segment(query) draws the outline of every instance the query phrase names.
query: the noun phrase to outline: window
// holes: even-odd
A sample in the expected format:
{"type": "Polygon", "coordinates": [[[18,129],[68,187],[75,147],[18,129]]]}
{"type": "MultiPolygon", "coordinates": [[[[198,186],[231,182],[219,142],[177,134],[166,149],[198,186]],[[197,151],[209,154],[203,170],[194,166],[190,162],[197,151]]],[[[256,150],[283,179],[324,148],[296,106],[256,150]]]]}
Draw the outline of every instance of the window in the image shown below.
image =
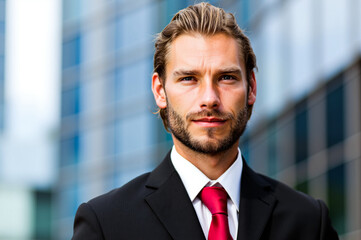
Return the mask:
{"type": "Polygon", "coordinates": [[[61,116],[64,117],[65,117],[76,114],[80,112],[80,87],[78,86],[67,90],[63,90],[62,93],[61,102],[62,100],[61,112],[61,116]]]}
{"type": "Polygon", "coordinates": [[[63,167],[64,166],[72,164],[75,164],[79,162],[79,148],[80,144],[79,137],[78,135],[72,137],[64,139],[61,140],[60,149],[60,163],[63,167]]]}
{"type": "Polygon", "coordinates": [[[51,196],[51,192],[49,191],[38,191],[36,192],[35,193],[35,217],[34,221],[35,225],[35,229],[34,234],[35,234],[34,239],[43,240],[50,239],[51,237],[51,221],[52,217],[51,213],[52,211],[51,196]]]}
{"type": "Polygon", "coordinates": [[[107,99],[105,100],[109,103],[112,103],[117,102],[122,99],[121,98],[122,94],[121,93],[121,81],[122,77],[121,74],[121,70],[118,68],[109,73],[108,78],[108,83],[106,86],[106,91],[105,95],[107,99]]]}
{"type": "Polygon", "coordinates": [[[296,163],[298,163],[305,160],[308,156],[308,112],[306,108],[307,106],[307,102],[302,102],[296,106],[295,127],[295,155],[296,163]]]}
{"type": "Polygon", "coordinates": [[[151,58],[146,58],[142,60],[133,64],[124,66],[120,74],[115,76],[121,79],[116,79],[117,82],[120,82],[119,93],[123,99],[127,100],[130,98],[138,98],[143,96],[147,94],[147,93],[151,94],[150,85],[151,79],[152,65],[151,58]]]}
{"type": "Polygon", "coordinates": [[[330,170],[327,175],[329,187],[328,185],[328,206],[330,210],[330,216],[332,220],[333,225],[336,229],[339,234],[343,234],[345,231],[345,212],[346,206],[345,193],[346,195],[345,188],[345,175],[344,164],[330,170]]]}
{"type": "Polygon", "coordinates": [[[151,120],[155,117],[151,113],[147,112],[141,112],[130,117],[122,119],[122,121],[120,124],[120,129],[119,134],[121,134],[120,138],[121,140],[121,152],[125,153],[142,150],[147,148],[151,143],[151,128],[153,121],[151,120]]]}
{"type": "Polygon", "coordinates": [[[119,153],[120,147],[120,135],[121,137],[120,128],[120,122],[118,121],[114,121],[109,123],[107,124],[109,125],[105,126],[105,139],[104,143],[105,145],[104,147],[106,156],[114,156],[119,153]]]}
{"type": "Polygon", "coordinates": [[[344,112],[345,114],[344,107],[344,89],[342,84],[335,85],[342,79],[338,78],[340,79],[336,79],[327,86],[326,106],[327,126],[327,147],[330,147],[340,142],[344,139],[344,112]]]}
{"type": "Polygon", "coordinates": [[[63,49],[62,58],[63,56],[62,63],[63,69],[76,66],[80,64],[81,62],[81,39],[80,35],[76,35],[76,36],[69,40],[63,42],[63,49]]]}
{"type": "Polygon", "coordinates": [[[133,11],[123,15],[118,19],[118,23],[116,25],[115,42],[117,49],[128,49],[136,47],[143,44],[148,44],[152,42],[153,36],[156,32],[156,22],[153,21],[155,15],[157,17],[158,11],[157,4],[149,4],[141,8],[137,9],[133,11]]]}

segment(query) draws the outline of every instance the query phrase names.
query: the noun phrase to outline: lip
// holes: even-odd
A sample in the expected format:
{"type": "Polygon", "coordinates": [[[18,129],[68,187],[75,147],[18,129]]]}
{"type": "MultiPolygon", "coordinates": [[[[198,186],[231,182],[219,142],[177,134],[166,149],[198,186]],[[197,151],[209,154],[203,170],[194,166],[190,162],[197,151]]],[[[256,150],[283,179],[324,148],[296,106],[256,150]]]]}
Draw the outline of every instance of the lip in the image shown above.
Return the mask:
{"type": "Polygon", "coordinates": [[[194,120],[192,121],[195,123],[203,127],[217,127],[221,126],[225,124],[226,120],[212,117],[205,117],[207,118],[202,118],[194,120]]]}

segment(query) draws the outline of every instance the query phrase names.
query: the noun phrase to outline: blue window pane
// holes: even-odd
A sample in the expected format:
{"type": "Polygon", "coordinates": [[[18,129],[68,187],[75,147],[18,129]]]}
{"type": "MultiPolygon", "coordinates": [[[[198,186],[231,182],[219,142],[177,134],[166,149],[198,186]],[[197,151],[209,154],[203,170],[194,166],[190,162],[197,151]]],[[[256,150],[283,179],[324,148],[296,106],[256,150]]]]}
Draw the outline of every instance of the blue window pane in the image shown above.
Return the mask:
{"type": "Polygon", "coordinates": [[[119,130],[120,137],[121,151],[124,153],[133,152],[143,150],[147,148],[151,142],[151,137],[152,131],[150,126],[152,125],[154,117],[151,113],[146,112],[135,115],[131,116],[132,117],[122,119],[119,130]]]}
{"type": "Polygon", "coordinates": [[[329,171],[327,176],[329,185],[328,188],[328,205],[330,209],[330,215],[333,224],[339,234],[345,233],[345,224],[346,202],[345,197],[346,193],[345,188],[345,172],[344,165],[341,165],[329,171]]]}
{"type": "Polygon", "coordinates": [[[134,64],[125,66],[119,77],[118,81],[121,81],[121,88],[119,93],[123,99],[138,98],[145,95],[150,92],[150,83],[152,67],[152,63],[150,57],[149,59],[145,59],[138,62],[134,64]]]}
{"type": "Polygon", "coordinates": [[[107,101],[110,103],[116,102],[120,100],[121,98],[121,71],[120,69],[116,69],[110,73],[108,77],[108,84],[107,84],[105,96],[107,97],[107,101]]]}
{"type": "Polygon", "coordinates": [[[117,31],[121,31],[118,33],[116,33],[116,38],[121,38],[116,40],[117,48],[125,48],[129,49],[143,44],[148,44],[152,42],[153,36],[156,32],[156,28],[155,27],[157,22],[153,21],[154,17],[158,12],[158,8],[156,4],[149,4],[141,8],[131,12],[124,15],[118,20],[117,31]]]}
{"type": "Polygon", "coordinates": [[[72,39],[64,42],[63,45],[63,52],[62,57],[63,57],[62,61],[63,69],[70,67],[76,66],[80,64],[81,62],[81,38],[78,34],[78,36],[76,36],[72,39]]]}
{"type": "Polygon", "coordinates": [[[331,83],[327,88],[326,106],[327,122],[327,147],[330,147],[340,142],[344,139],[344,94],[343,85],[335,86],[331,83]]]}
{"type": "Polygon", "coordinates": [[[62,93],[62,97],[61,116],[64,117],[65,117],[76,114],[80,112],[80,90],[79,86],[68,90],[64,90],[62,93]]]}
{"type": "Polygon", "coordinates": [[[120,126],[118,121],[115,121],[108,124],[105,129],[105,138],[104,142],[105,146],[104,147],[106,156],[114,156],[119,153],[120,142],[120,138],[121,134],[119,133],[120,129],[120,126]]]}
{"type": "Polygon", "coordinates": [[[305,160],[308,156],[308,112],[306,108],[307,106],[306,102],[303,102],[296,107],[295,126],[295,157],[297,163],[305,160]]]}
{"type": "Polygon", "coordinates": [[[76,136],[66,139],[62,139],[61,142],[60,151],[61,165],[63,166],[73,164],[75,164],[79,162],[79,145],[80,147],[79,141],[79,137],[77,134],[76,136]]]}

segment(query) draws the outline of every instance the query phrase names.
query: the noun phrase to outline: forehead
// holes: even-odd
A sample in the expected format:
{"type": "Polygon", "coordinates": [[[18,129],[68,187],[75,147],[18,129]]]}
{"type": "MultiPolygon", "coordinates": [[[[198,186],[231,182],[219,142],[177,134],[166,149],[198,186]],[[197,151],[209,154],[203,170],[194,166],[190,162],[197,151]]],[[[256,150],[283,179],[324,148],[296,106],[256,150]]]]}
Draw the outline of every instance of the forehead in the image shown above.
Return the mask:
{"type": "Polygon", "coordinates": [[[205,68],[226,67],[230,65],[236,65],[244,69],[244,63],[239,43],[235,38],[223,33],[207,36],[195,33],[190,34],[183,34],[177,37],[169,46],[167,57],[167,64],[166,66],[167,72],[179,66],[191,68],[205,68]]]}

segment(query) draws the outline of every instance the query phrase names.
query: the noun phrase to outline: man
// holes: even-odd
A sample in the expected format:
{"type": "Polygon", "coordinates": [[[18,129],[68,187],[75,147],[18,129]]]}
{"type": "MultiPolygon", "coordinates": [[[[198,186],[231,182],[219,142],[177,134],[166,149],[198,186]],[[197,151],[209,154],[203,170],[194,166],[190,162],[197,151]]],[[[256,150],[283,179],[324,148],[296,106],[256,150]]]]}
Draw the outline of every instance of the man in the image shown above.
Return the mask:
{"type": "Polygon", "coordinates": [[[155,43],[154,72],[152,79],[152,90],[166,129],[172,134],[174,146],[161,164],[153,171],[138,177],[122,187],[83,204],[79,208],[75,218],[73,239],[153,239],[157,240],[174,239],[201,239],[220,240],[231,239],[254,240],[293,240],[338,239],[337,234],[331,226],[327,208],[323,202],[295,191],[276,181],[253,172],[246,164],[238,147],[239,140],[251,115],[252,107],[256,99],[257,86],[254,71],[256,67],[256,59],[248,39],[238,26],[232,14],[226,13],[221,9],[205,3],[201,3],[181,10],[158,36],[155,43]]]}

